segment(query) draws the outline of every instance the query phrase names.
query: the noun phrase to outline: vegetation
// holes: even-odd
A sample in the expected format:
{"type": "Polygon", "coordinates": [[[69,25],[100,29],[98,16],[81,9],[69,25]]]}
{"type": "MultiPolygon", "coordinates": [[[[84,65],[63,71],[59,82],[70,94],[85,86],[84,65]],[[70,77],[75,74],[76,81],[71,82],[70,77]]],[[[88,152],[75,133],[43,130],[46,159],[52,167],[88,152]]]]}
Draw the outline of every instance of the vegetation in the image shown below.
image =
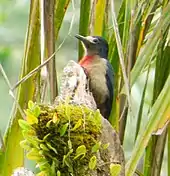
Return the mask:
{"type": "Polygon", "coordinates": [[[29,109],[26,110],[27,117],[26,121],[21,119],[19,121],[20,126],[21,126],[24,139],[21,143],[21,146],[28,151],[27,155],[28,159],[35,160],[37,163],[41,171],[38,175],[56,175],[56,173],[59,175],[83,175],[87,174],[88,168],[92,169],[96,168],[96,152],[100,149],[104,148],[108,144],[102,144],[98,141],[98,137],[101,132],[101,119],[99,111],[94,112],[86,107],[79,108],[81,106],[70,105],[66,103],[64,104],[60,104],[57,106],[49,106],[41,105],[39,106],[30,101],[28,105],[29,109]]]}
{"type": "MultiPolygon", "coordinates": [[[[126,127],[131,129],[128,124],[130,120],[132,126],[135,122],[135,130],[134,144],[132,149],[132,155],[127,159],[126,166],[126,176],[132,176],[135,172],[139,175],[150,176],[160,176],[162,165],[164,158],[164,152],[167,147],[168,154],[167,158],[167,175],[170,176],[170,128],[168,124],[170,117],[170,61],[169,57],[170,53],[170,0],[135,0],[131,1],[127,0],[122,0],[121,6],[116,17],[114,1],[106,0],[81,0],[80,7],[79,33],[83,35],[100,35],[106,38],[109,42],[110,49],[109,54],[110,61],[113,66],[115,73],[114,99],[112,113],[109,119],[110,122],[120,135],[121,144],[126,140],[126,127]],[[142,76],[143,83],[140,87],[141,97],[138,101],[137,105],[132,101],[135,96],[133,91],[134,87],[142,76]],[[138,170],[137,166],[141,161],[143,169],[138,170]]],[[[4,176],[9,176],[15,168],[23,165],[24,159],[24,152],[19,143],[23,140],[22,131],[18,123],[18,119],[21,127],[25,114],[24,109],[27,109],[27,104],[29,100],[37,102],[45,102],[48,96],[47,92],[50,92],[50,101],[52,104],[58,92],[57,81],[56,77],[55,58],[59,59],[56,54],[62,45],[55,49],[55,43],[58,39],[58,35],[65,15],[70,4],[75,12],[75,1],[66,0],[46,1],[31,0],[28,27],[26,39],[24,57],[23,57],[19,83],[12,87],[1,64],[0,69],[10,89],[10,93],[14,99],[15,104],[13,109],[9,126],[2,143],[0,158],[0,173],[4,176]],[[17,97],[14,92],[17,88],[17,97]],[[41,67],[46,64],[48,67],[41,67]],[[45,72],[48,71],[48,76],[45,72]]],[[[69,36],[74,26],[75,13],[73,13],[69,31],[65,36],[69,36]]],[[[82,55],[82,49],[79,45],[79,59],[82,55]]]]}

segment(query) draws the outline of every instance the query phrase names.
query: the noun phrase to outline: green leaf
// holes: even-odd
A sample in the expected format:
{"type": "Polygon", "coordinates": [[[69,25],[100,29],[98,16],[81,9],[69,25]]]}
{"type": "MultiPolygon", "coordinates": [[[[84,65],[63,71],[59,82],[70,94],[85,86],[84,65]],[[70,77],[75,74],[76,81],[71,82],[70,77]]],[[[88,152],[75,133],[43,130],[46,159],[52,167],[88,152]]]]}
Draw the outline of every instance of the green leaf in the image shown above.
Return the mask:
{"type": "Polygon", "coordinates": [[[37,176],[48,176],[49,175],[47,171],[42,171],[39,173],[35,175],[37,176]]]}
{"type": "Polygon", "coordinates": [[[37,117],[40,115],[41,111],[40,107],[37,105],[36,105],[33,111],[33,112],[36,118],[37,117]]]}
{"type": "Polygon", "coordinates": [[[73,171],[72,163],[68,154],[66,155],[64,155],[63,160],[63,166],[66,165],[72,173],[73,171]]]}
{"type": "Polygon", "coordinates": [[[28,107],[30,110],[34,109],[35,105],[33,101],[31,100],[30,99],[28,103],[28,107]]]}
{"type": "Polygon", "coordinates": [[[168,155],[167,153],[168,157],[167,155],[168,161],[167,160],[168,170],[168,176],[170,175],[170,125],[168,128],[168,132],[167,145],[168,153],[167,151],[168,155]]]}
{"type": "Polygon", "coordinates": [[[38,121],[37,117],[28,110],[27,109],[26,114],[27,115],[26,119],[28,123],[28,124],[32,125],[33,124],[37,124],[38,122],[38,121]]]}
{"type": "MultiPolygon", "coordinates": [[[[89,29],[90,13],[91,1],[89,0],[81,0],[80,11],[79,29],[79,34],[85,36],[87,36],[89,33],[88,29],[89,29]],[[85,7],[87,8],[84,8],[85,7]]],[[[81,59],[83,55],[83,47],[80,41],[79,44],[79,59],[81,59]]]]}
{"type": "Polygon", "coordinates": [[[91,170],[95,169],[97,163],[97,159],[96,156],[92,156],[90,159],[89,164],[89,169],[91,169],[91,170]]]}
{"type": "Polygon", "coordinates": [[[149,38],[146,43],[142,49],[142,51],[140,52],[136,62],[131,72],[131,86],[132,86],[140,75],[142,70],[143,70],[146,64],[152,59],[153,55],[154,52],[157,47],[157,46],[162,34],[163,33],[169,28],[170,22],[169,17],[170,5],[169,3],[165,9],[164,9],[158,24],[157,25],[154,30],[152,37],[149,38]]]}
{"type": "Polygon", "coordinates": [[[101,118],[102,120],[100,112],[98,109],[94,114],[94,118],[93,116],[91,120],[95,122],[96,126],[99,126],[97,127],[101,128],[101,118]]]}
{"type": "Polygon", "coordinates": [[[56,176],[56,171],[55,166],[56,168],[55,163],[55,161],[53,160],[51,167],[51,173],[49,173],[53,176],[56,176]]]}
{"type": "Polygon", "coordinates": [[[49,151],[48,147],[44,144],[40,144],[40,148],[45,151],[49,151]]]}
{"type": "Polygon", "coordinates": [[[32,130],[33,130],[33,128],[30,124],[26,123],[28,122],[22,119],[19,119],[18,121],[19,125],[22,129],[27,131],[32,130]]]}
{"type": "Polygon", "coordinates": [[[95,1],[94,18],[93,16],[94,20],[93,18],[94,25],[94,29],[93,33],[94,35],[98,35],[101,36],[103,31],[104,24],[105,10],[106,4],[106,0],[101,0],[99,1],[95,1]]]}
{"type": "Polygon", "coordinates": [[[57,113],[54,113],[52,121],[54,122],[52,123],[58,124],[60,120],[59,119],[57,116],[57,113]]]}
{"type": "Polygon", "coordinates": [[[80,156],[82,160],[83,157],[85,157],[87,151],[86,150],[86,146],[84,145],[79,146],[76,150],[76,156],[73,158],[75,159],[79,158],[80,156]]]}
{"type": "Polygon", "coordinates": [[[46,142],[46,144],[48,147],[50,149],[56,153],[57,155],[58,153],[57,151],[56,148],[52,147],[52,145],[48,142],[46,142]]]}
{"type": "MultiPolygon", "coordinates": [[[[48,159],[46,159],[43,157],[41,157],[41,158],[38,162],[39,169],[42,171],[47,171],[45,172],[50,173],[51,169],[50,170],[50,165],[47,160],[48,159]]],[[[40,152],[39,152],[40,155],[44,154],[40,152]]]]}
{"type": "Polygon", "coordinates": [[[29,131],[24,131],[26,130],[22,131],[22,132],[24,139],[25,139],[29,142],[31,142],[29,143],[35,147],[35,148],[39,148],[39,142],[37,137],[35,136],[33,136],[29,135],[29,131]]]}
{"type": "Polygon", "coordinates": [[[60,131],[60,136],[64,136],[67,130],[69,123],[64,124],[62,127],[61,126],[59,133],[60,131]]]}
{"type": "Polygon", "coordinates": [[[107,144],[102,144],[102,148],[105,150],[109,147],[110,143],[105,143],[107,144]]]}
{"type": "Polygon", "coordinates": [[[28,104],[28,108],[25,112],[27,116],[31,116],[34,115],[32,116],[38,117],[40,115],[41,111],[40,107],[34,103],[30,100],[29,100],[28,104]]]}
{"type": "Polygon", "coordinates": [[[119,164],[110,164],[110,172],[111,176],[119,176],[121,171],[121,165],[119,164]]]}
{"type": "Polygon", "coordinates": [[[24,149],[26,150],[30,150],[31,149],[31,145],[29,141],[28,140],[24,140],[20,142],[20,146],[24,149]]]}
{"type": "Polygon", "coordinates": [[[68,140],[68,147],[71,151],[72,147],[72,143],[71,140],[68,140]]]}
{"type": "Polygon", "coordinates": [[[75,131],[76,130],[80,127],[81,127],[82,123],[82,119],[80,119],[76,122],[75,126],[71,129],[71,131],[75,131]]]}
{"type": "Polygon", "coordinates": [[[89,163],[89,167],[91,170],[95,169],[97,163],[97,159],[96,156],[92,156],[90,159],[89,163]]]}
{"type": "Polygon", "coordinates": [[[170,74],[162,90],[152,108],[149,114],[149,120],[146,126],[143,131],[142,130],[139,136],[138,135],[137,141],[135,145],[135,149],[133,150],[132,155],[130,159],[126,165],[126,174],[127,176],[131,176],[135,171],[137,165],[144,152],[145,149],[152,134],[161,121],[162,117],[166,116],[168,109],[169,111],[170,103],[170,93],[169,89],[170,83],[170,74]]]}
{"type": "MultiPolygon", "coordinates": [[[[29,99],[30,100],[34,100],[38,101],[39,92],[36,90],[38,85],[39,73],[36,72],[36,73],[31,76],[33,77],[31,77],[21,84],[17,90],[17,97],[16,102],[19,102],[14,104],[11,120],[9,124],[8,129],[6,134],[5,145],[6,146],[5,155],[3,162],[3,168],[2,174],[3,176],[7,176],[12,175],[13,170],[19,166],[22,166],[24,162],[24,151],[19,144],[23,139],[22,133],[21,132],[21,128],[19,128],[18,120],[23,118],[20,113],[20,111],[17,104],[19,104],[21,108],[21,109],[25,109],[27,107],[29,99]]],[[[40,24],[39,15],[39,1],[37,0],[34,0],[30,1],[30,12],[26,37],[25,41],[26,41],[25,45],[24,54],[22,62],[21,71],[19,78],[21,79],[36,67],[40,64],[39,35],[40,37],[39,32],[40,32],[39,28],[40,24]]]]}
{"type": "Polygon", "coordinates": [[[41,160],[41,156],[42,157],[39,153],[39,150],[35,148],[32,148],[31,151],[28,152],[26,156],[27,156],[28,159],[37,161],[41,160]]]}
{"type": "Polygon", "coordinates": [[[43,137],[43,141],[47,141],[47,140],[50,135],[50,133],[49,133],[43,137]]]}
{"type": "Polygon", "coordinates": [[[92,148],[92,153],[98,152],[101,146],[101,142],[97,142],[92,148]]]}
{"type": "Polygon", "coordinates": [[[61,173],[58,169],[57,174],[57,176],[61,176],[61,173]]]}
{"type": "Polygon", "coordinates": [[[55,18],[54,16],[55,20],[54,18],[55,26],[55,31],[56,39],[58,38],[58,34],[63,20],[64,16],[69,4],[70,0],[59,0],[56,2],[55,11],[55,18]]]}
{"type": "Polygon", "coordinates": [[[49,128],[50,128],[50,127],[52,124],[53,120],[49,120],[46,124],[46,127],[49,128]]]}

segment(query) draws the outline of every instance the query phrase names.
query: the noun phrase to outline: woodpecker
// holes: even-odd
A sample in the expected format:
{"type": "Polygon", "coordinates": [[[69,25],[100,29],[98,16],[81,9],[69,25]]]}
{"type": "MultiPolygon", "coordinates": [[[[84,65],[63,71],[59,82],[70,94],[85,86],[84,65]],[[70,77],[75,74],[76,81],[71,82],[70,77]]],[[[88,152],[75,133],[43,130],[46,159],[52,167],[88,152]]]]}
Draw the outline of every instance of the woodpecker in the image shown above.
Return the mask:
{"type": "Polygon", "coordinates": [[[86,73],[89,80],[89,86],[90,90],[92,93],[98,109],[100,110],[100,112],[104,118],[108,119],[111,112],[112,107],[113,95],[113,88],[114,74],[112,66],[109,62],[108,59],[108,53],[109,47],[107,41],[103,38],[99,36],[89,36],[85,37],[80,35],[76,35],[75,37],[80,40],[83,45],[84,49],[84,54],[83,58],[79,61],[79,64],[84,68],[85,72],[86,73]]]}

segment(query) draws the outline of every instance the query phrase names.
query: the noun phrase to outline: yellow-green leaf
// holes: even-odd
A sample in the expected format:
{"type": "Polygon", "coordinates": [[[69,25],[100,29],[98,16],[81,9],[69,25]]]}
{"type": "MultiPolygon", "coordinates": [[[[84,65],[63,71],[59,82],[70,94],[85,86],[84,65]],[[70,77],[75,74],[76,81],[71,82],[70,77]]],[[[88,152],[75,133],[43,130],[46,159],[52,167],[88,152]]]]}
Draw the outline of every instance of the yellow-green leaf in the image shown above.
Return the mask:
{"type": "Polygon", "coordinates": [[[49,151],[48,147],[44,144],[40,144],[40,148],[45,151],[49,151]]]}
{"type": "Polygon", "coordinates": [[[29,141],[28,140],[24,140],[20,142],[20,146],[24,149],[26,150],[30,150],[31,149],[31,145],[29,141]]]}
{"type": "Polygon", "coordinates": [[[107,144],[102,144],[102,147],[104,150],[108,148],[110,144],[111,143],[105,143],[107,144]]]}
{"type": "Polygon", "coordinates": [[[46,142],[46,144],[48,147],[50,149],[56,153],[57,154],[58,154],[57,149],[56,151],[56,147],[55,149],[49,142],[46,142]]]}
{"type": "Polygon", "coordinates": [[[37,176],[47,176],[48,175],[47,171],[42,171],[39,173],[35,175],[37,176]]]}
{"type": "Polygon", "coordinates": [[[112,164],[114,163],[110,164],[110,172],[111,176],[119,176],[121,171],[121,165],[119,164],[112,164]]]}
{"type": "Polygon", "coordinates": [[[60,130],[60,136],[64,136],[67,130],[69,123],[67,123],[63,125],[60,130]]]}
{"type": "Polygon", "coordinates": [[[92,171],[96,166],[97,162],[97,160],[96,156],[92,156],[90,159],[89,163],[89,167],[92,171]]]}
{"type": "Polygon", "coordinates": [[[40,115],[41,111],[40,107],[37,105],[36,105],[33,111],[33,115],[34,113],[35,117],[38,117],[40,115]]]}
{"type": "Polygon", "coordinates": [[[105,12],[106,0],[99,0],[97,1],[96,2],[95,7],[94,12],[95,10],[94,23],[94,35],[98,35],[101,36],[103,31],[104,21],[105,12]]]}
{"type": "Polygon", "coordinates": [[[33,101],[31,100],[30,99],[28,103],[28,107],[30,110],[34,109],[35,105],[33,101]]]}
{"type": "Polygon", "coordinates": [[[81,156],[82,159],[86,154],[86,146],[84,145],[79,146],[76,150],[76,156],[73,158],[76,159],[81,156]]]}
{"type": "Polygon", "coordinates": [[[39,154],[39,150],[34,148],[32,148],[30,152],[28,152],[26,156],[27,156],[28,159],[38,161],[40,160],[42,156],[39,154]]]}
{"type": "MultiPolygon", "coordinates": [[[[91,1],[89,0],[81,0],[80,11],[79,29],[79,34],[85,36],[87,36],[89,33],[89,27],[90,13],[91,1]],[[87,8],[84,8],[85,7],[87,8]]],[[[84,53],[83,47],[79,41],[79,59],[81,59],[83,55],[83,51],[84,53]]]]}
{"type": "Polygon", "coordinates": [[[101,142],[97,142],[92,148],[92,153],[98,152],[99,148],[100,150],[101,142]]]}
{"type": "Polygon", "coordinates": [[[35,116],[30,114],[30,115],[26,117],[26,119],[28,123],[28,124],[32,125],[33,124],[37,124],[38,122],[37,116],[36,118],[35,116]]]}
{"type": "Polygon", "coordinates": [[[61,173],[58,169],[57,174],[57,176],[61,176],[61,173]]]}
{"type": "Polygon", "coordinates": [[[76,122],[75,126],[70,130],[73,131],[74,131],[79,128],[82,124],[82,119],[80,119],[76,122]]]}
{"type": "Polygon", "coordinates": [[[18,121],[19,125],[22,129],[27,131],[32,130],[33,130],[33,128],[30,124],[26,123],[28,122],[22,119],[19,119],[18,121]]]}
{"type": "Polygon", "coordinates": [[[72,148],[72,144],[71,140],[68,140],[68,146],[71,151],[72,148]]]}
{"type": "Polygon", "coordinates": [[[57,117],[57,113],[54,113],[52,121],[54,122],[52,123],[56,123],[59,122],[59,118],[57,117]]]}

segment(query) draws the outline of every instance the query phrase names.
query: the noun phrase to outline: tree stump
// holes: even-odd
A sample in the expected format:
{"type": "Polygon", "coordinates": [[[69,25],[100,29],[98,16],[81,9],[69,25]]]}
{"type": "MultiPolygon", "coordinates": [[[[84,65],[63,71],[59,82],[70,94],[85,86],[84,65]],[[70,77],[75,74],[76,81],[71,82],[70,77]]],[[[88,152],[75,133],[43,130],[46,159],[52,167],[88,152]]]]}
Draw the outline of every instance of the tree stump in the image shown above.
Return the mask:
{"type": "MultiPolygon", "coordinates": [[[[27,157],[36,161],[41,171],[40,174],[52,176],[67,176],[71,175],[78,176],[82,175],[97,176],[125,176],[125,163],[123,150],[120,143],[119,136],[108,121],[102,117],[97,108],[92,94],[89,90],[87,77],[82,67],[73,61],[70,61],[64,69],[60,88],[61,92],[59,96],[57,97],[54,105],[39,105],[29,101],[27,112],[27,120],[19,120],[19,124],[23,130],[24,140],[20,145],[28,151],[27,157]]],[[[21,175],[16,170],[13,175],[21,175]]]]}

